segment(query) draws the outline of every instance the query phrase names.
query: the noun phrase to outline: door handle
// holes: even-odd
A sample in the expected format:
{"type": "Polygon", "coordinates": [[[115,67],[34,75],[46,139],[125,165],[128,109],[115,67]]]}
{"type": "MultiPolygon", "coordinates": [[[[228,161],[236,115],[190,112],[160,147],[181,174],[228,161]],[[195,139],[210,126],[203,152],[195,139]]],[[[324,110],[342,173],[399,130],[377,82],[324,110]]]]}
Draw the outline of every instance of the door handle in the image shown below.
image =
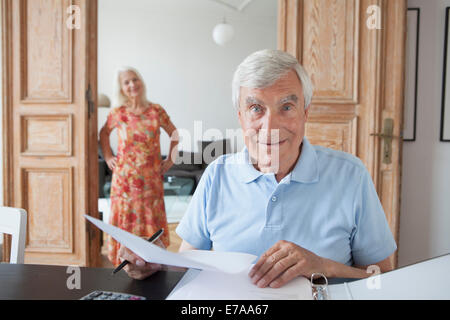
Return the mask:
{"type": "Polygon", "coordinates": [[[384,119],[384,124],[383,133],[373,133],[369,135],[372,136],[379,137],[383,139],[383,163],[387,164],[391,164],[392,162],[392,140],[395,139],[400,139],[401,137],[393,135],[393,129],[394,123],[393,119],[389,118],[384,119]]]}

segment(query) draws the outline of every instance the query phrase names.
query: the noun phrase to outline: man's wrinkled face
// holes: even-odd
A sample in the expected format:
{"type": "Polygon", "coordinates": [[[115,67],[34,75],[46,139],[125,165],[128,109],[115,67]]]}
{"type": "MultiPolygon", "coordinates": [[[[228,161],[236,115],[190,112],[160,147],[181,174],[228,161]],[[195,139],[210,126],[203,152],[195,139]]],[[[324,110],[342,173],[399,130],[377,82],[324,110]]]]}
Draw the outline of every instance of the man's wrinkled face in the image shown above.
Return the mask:
{"type": "Polygon", "coordinates": [[[295,71],[290,71],[271,86],[263,89],[241,87],[238,114],[240,123],[244,133],[245,142],[252,160],[260,171],[277,173],[279,169],[286,170],[286,164],[291,164],[298,158],[305,131],[305,125],[308,113],[304,108],[304,98],[301,83],[295,71]]]}

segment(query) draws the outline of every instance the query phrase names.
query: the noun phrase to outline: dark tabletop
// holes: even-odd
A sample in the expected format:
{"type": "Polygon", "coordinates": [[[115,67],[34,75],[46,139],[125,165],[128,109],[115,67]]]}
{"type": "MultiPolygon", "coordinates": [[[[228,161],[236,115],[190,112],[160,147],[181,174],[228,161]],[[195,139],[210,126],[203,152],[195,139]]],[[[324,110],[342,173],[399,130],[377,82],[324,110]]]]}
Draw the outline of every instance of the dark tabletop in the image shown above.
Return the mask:
{"type": "Polygon", "coordinates": [[[132,280],[123,270],[114,275],[111,275],[112,269],[79,267],[80,282],[80,289],[75,288],[69,289],[77,284],[75,276],[78,272],[68,269],[70,267],[64,266],[32,265],[22,264],[12,264],[0,263],[0,300],[14,299],[29,300],[77,300],[95,290],[101,290],[125,293],[143,296],[151,300],[164,300],[169,294],[184,274],[184,272],[176,271],[160,271],[144,280],[132,280]]]}

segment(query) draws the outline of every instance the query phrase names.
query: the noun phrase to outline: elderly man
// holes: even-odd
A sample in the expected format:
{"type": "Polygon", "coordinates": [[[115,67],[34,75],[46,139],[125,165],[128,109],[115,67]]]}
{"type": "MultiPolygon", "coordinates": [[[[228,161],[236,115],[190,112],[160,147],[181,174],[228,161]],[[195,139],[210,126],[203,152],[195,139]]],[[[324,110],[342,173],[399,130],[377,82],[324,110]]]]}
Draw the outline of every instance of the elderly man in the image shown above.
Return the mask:
{"type": "MultiPolygon", "coordinates": [[[[179,251],[195,249],[243,252],[254,254],[260,257],[248,275],[257,287],[280,287],[299,275],[309,277],[314,273],[322,273],[328,277],[361,278],[369,276],[366,270],[369,265],[378,265],[382,272],[390,270],[389,256],[396,250],[396,244],[391,233],[371,178],[362,162],[352,155],[318,146],[312,146],[304,136],[309,107],[312,96],[312,87],[309,78],[302,67],[294,57],[282,51],[265,50],[254,53],[245,59],[235,72],[233,83],[233,99],[244,134],[246,148],[242,152],[223,156],[209,165],[205,171],[188,208],[176,231],[183,240],[179,251]]],[[[158,270],[160,266],[143,261],[124,247],[121,251],[122,258],[133,262],[125,269],[131,277],[141,279],[158,270]]]]}

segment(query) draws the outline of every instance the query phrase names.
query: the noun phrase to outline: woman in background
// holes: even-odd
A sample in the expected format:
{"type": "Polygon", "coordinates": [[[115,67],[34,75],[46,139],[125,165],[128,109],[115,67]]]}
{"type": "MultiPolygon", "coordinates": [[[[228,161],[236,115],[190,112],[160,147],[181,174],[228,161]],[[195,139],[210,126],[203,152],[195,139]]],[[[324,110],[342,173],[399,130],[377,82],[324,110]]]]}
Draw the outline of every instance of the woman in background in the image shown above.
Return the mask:
{"type": "MultiPolygon", "coordinates": [[[[100,132],[100,142],[106,163],[113,173],[111,188],[111,207],[110,224],[111,224],[138,236],[148,238],[161,228],[165,228],[161,239],[165,247],[169,246],[170,241],[164,202],[163,175],[172,166],[175,159],[171,156],[177,153],[178,138],[176,129],[166,112],[160,105],[147,101],[145,84],[138,71],[130,67],[125,67],[117,71],[115,82],[115,108],[110,111],[106,122],[100,132]],[[170,150],[168,158],[162,161],[160,149],[160,126],[164,129],[171,138],[170,150]],[[119,141],[117,157],[112,154],[109,137],[113,129],[117,129],[119,141]]],[[[121,245],[108,236],[108,257],[115,267],[122,262],[118,259],[118,251],[121,245]]]]}

